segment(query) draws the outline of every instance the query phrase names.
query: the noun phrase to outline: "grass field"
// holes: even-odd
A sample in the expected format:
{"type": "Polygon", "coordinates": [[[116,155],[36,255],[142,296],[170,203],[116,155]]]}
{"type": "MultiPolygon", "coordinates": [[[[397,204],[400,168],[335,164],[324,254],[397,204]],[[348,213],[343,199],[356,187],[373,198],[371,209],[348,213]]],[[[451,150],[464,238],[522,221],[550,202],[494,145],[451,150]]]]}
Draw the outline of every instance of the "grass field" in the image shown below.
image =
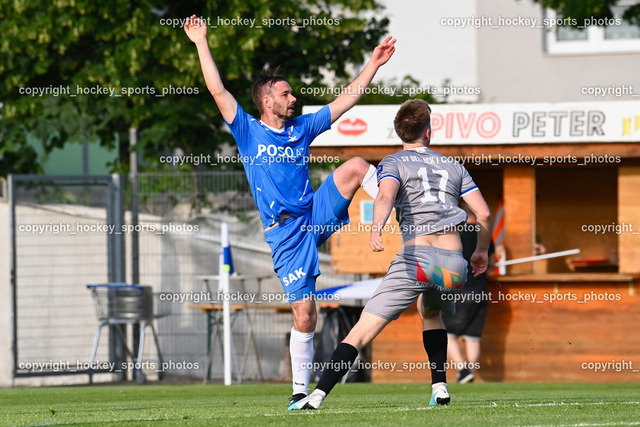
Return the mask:
{"type": "Polygon", "coordinates": [[[19,388],[0,390],[0,421],[2,425],[43,425],[74,424],[83,425],[124,424],[128,426],[147,425],[280,425],[291,426],[312,425],[331,426],[347,424],[362,425],[434,425],[439,426],[568,425],[591,426],[614,425],[640,425],[640,385],[631,383],[617,384],[541,384],[481,383],[462,385],[450,384],[452,403],[446,407],[428,407],[429,384],[380,384],[359,383],[338,385],[318,411],[287,411],[286,406],[290,392],[290,384],[236,385],[227,387],[219,385],[132,385],[19,388]]]}

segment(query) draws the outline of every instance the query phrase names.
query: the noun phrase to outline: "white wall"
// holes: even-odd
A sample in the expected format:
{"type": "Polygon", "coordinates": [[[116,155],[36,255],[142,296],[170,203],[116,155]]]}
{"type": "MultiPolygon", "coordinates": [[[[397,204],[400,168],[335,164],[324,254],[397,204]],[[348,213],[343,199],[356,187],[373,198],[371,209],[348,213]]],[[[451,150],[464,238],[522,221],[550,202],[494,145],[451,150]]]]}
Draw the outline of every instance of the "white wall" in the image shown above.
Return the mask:
{"type": "MultiPolygon", "coordinates": [[[[496,29],[484,27],[477,30],[478,53],[478,79],[481,90],[481,102],[499,103],[504,102],[556,102],[571,101],[586,102],[608,100],[638,100],[638,97],[624,96],[617,97],[613,94],[598,97],[581,93],[583,87],[611,87],[611,85],[632,85],[635,93],[640,94],[640,53],[615,54],[567,55],[546,55],[543,48],[544,29],[538,28],[530,28],[526,26],[503,26],[496,29]]],[[[478,0],[478,16],[492,17],[497,21],[497,16],[542,19],[542,9],[530,0],[478,0]]]]}
{"type": "MultiPolygon", "coordinates": [[[[476,31],[472,28],[455,28],[441,23],[443,18],[462,15],[471,16],[475,14],[476,0],[428,0],[384,0],[380,2],[387,8],[382,14],[390,19],[389,34],[397,38],[396,51],[392,59],[380,69],[376,76],[376,82],[380,79],[402,78],[408,74],[420,81],[422,86],[430,85],[439,87],[445,79],[450,79],[454,86],[477,86],[478,82],[476,68],[476,31]]],[[[452,96],[449,101],[476,101],[478,96],[452,96]]]]}

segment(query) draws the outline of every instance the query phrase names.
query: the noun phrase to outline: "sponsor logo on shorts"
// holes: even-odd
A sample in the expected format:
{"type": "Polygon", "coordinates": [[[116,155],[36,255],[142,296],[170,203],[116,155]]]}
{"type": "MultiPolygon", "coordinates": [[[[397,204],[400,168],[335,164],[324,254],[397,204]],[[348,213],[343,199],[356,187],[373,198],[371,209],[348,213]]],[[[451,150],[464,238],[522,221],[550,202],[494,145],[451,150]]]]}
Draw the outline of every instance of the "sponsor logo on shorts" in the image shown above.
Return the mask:
{"type": "Polygon", "coordinates": [[[302,277],[307,276],[305,275],[307,274],[302,271],[303,267],[300,267],[293,272],[295,273],[289,273],[288,276],[283,277],[282,279],[284,286],[288,286],[302,277]]]}
{"type": "Polygon", "coordinates": [[[443,288],[452,289],[462,289],[462,286],[460,274],[450,270],[433,265],[431,277],[428,278],[427,271],[429,271],[430,263],[423,263],[417,262],[417,281],[424,283],[431,283],[443,288]]]}

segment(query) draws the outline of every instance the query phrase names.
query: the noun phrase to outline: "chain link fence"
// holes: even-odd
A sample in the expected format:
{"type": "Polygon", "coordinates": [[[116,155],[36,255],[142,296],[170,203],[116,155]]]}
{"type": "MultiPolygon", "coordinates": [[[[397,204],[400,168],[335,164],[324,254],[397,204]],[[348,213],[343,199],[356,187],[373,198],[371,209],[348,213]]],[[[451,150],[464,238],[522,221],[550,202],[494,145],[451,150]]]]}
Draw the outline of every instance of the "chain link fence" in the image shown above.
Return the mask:
{"type": "MultiPolygon", "coordinates": [[[[218,336],[219,314],[217,310],[203,310],[202,305],[221,301],[217,289],[218,260],[220,249],[220,225],[228,223],[235,271],[249,279],[231,281],[231,293],[236,307],[233,328],[234,379],[246,381],[286,380],[290,374],[287,345],[292,322],[280,283],[274,272],[269,248],[264,239],[261,223],[244,172],[161,173],[138,174],[127,187],[113,184],[114,176],[63,177],[59,176],[15,176],[8,187],[11,203],[11,231],[14,244],[12,258],[12,281],[14,288],[15,377],[44,376],[103,372],[95,381],[126,378],[131,365],[114,375],[114,356],[120,364],[128,360],[124,354],[114,354],[113,337],[101,340],[96,355],[97,366],[87,366],[98,320],[87,284],[122,282],[149,286],[153,289],[157,331],[163,358],[162,367],[152,340],[146,340],[141,367],[152,381],[160,371],[171,377],[222,380],[222,351],[218,336]],[[138,215],[123,208],[138,205],[138,215]]],[[[352,275],[331,275],[330,256],[321,252],[321,268],[324,273],[318,280],[318,288],[341,285],[360,278],[352,275]]],[[[135,350],[138,330],[129,326],[126,345],[135,350]]]]}

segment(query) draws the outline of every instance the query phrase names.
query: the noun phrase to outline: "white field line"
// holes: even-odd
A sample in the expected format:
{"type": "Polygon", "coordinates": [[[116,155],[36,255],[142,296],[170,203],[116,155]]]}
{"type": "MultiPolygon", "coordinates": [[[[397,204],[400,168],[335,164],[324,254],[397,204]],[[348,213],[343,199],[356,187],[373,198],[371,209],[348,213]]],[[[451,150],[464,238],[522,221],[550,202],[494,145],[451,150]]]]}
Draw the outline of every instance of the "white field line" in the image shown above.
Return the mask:
{"type": "MultiPolygon", "coordinates": [[[[348,414],[381,413],[435,410],[442,407],[418,407],[412,408],[406,407],[391,409],[371,409],[365,410],[361,409],[357,410],[324,410],[284,411],[276,413],[256,414],[249,414],[233,416],[209,417],[203,417],[191,418],[185,421],[193,420],[245,418],[249,418],[259,416],[271,417],[278,416],[311,416],[327,414],[348,414]]],[[[558,402],[523,404],[505,404],[499,405],[494,402],[489,407],[503,407],[507,406],[526,407],[580,406],[595,405],[640,405],[640,401],[632,401],[628,402],[558,402]]],[[[587,423],[573,424],[551,424],[536,426],[534,425],[526,427],[570,427],[628,426],[640,425],[640,421],[634,422],[597,423],[591,424],[587,423]]],[[[89,423],[117,423],[143,421],[167,421],[172,420],[165,417],[157,418],[122,419],[100,420],[93,420],[89,423]]],[[[79,422],[46,423],[33,425],[34,427],[63,425],[86,424],[86,421],[79,422]]]]}

